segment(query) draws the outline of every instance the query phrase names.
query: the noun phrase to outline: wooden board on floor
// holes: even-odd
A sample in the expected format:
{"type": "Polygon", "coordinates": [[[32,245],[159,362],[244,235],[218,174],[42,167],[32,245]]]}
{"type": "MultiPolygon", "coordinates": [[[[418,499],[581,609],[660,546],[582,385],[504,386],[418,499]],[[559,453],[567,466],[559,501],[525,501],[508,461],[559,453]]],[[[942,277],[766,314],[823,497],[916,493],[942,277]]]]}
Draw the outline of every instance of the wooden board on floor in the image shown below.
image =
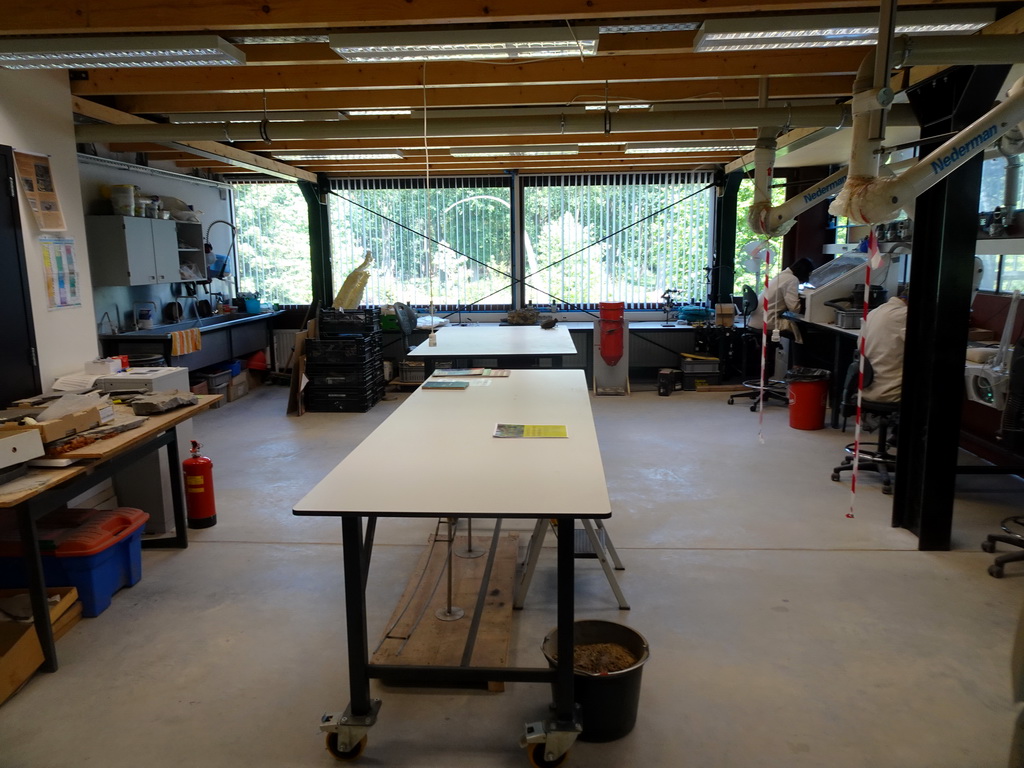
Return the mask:
{"type": "MultiPolygon", "coordinates": [[[[385,632],[371,660],[373,664],[432,666],[507,666],[512,618],[512,605],[519,540],[518,533],[511,532],[500,535],[475,640],[467,663],[464,656],[491,543],[492,536],[473,536],[473,547],[486,553],[476,558],[453,557],[452,605],[463,608],[465,614],[460,620],[446,621],[436,618],[435,612],[447,606],[447,575],[445,570],[448,542],[429,536],[427,549],[421,557],[394,612],[386,625],[385,632]]],[[[455,540],[455,552],[467,548],[467,536],[459,534],[455,540]]],[[[504,691],[504,683],[491,681],[487,686],[490,691],[504,691]]]]}

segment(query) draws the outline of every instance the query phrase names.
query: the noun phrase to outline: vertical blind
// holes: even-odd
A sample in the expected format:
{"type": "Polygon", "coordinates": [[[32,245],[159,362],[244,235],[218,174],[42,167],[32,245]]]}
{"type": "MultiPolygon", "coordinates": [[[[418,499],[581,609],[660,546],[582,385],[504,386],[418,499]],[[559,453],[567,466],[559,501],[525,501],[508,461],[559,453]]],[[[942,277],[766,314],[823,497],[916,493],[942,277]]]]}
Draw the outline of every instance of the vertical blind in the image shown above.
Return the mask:
{"type": "MultiPolygon", "coordinates": [[[[660,173],[652,174],[552,175],[521,176],[524,235],[522,253],[526,300],[538,304],[556,302],[589,307],[601,301],[621,301],[635,306],[656,305],[666,290],[677,291],[676,300],[703,300],[707,295],[715,198],[712,173],[660,173]]],[[[369,252],[374,257],[363,299],[366,304],[406,303],[451,309],[468,306],[508,307],[512,300],[512,180],[510,176],[431,179],[429,190],[423,178],[332,179],[329,199],[333,284],[337,288],[369,252]]],[[[239,271],[243,290],[255,290],[272,300],[291,301],[297,292],[296,260],[303,260],[308,274],[308,240],[296,231],[305,220],[297,211],[302,199],[294,185],[265,185],[293,190],[271,194],[259,185],[239,185],[236,204],[239,227],[239,271]]]]}

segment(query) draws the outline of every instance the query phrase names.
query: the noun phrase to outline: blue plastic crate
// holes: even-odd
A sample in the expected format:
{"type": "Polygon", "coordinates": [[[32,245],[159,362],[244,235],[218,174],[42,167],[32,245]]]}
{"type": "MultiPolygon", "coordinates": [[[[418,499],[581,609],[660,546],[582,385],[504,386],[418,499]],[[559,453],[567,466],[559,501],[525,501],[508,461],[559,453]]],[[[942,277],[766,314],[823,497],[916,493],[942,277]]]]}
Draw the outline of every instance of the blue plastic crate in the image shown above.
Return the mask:
{"type": "MultiPolygon", "coordinates": [[[[113,595],[122,587],[135,585],[141,578],[141,535],[148,516],[142,513],[128,533],[119,534],[118,540],[100,551],[82,556],[59,556],[45,552],[45,542],[41,541],[44,550],[42,560],[45,581],[48,587],[73,586],[77,588],[85,617],[96,617],[111,604],[113,595]]],[[[0,557],[0,586],[12,588],[28,587],[23,558],[20,553],[0,557]]],[[[46,531],[40,531],[42,539],[46,531]]]]}

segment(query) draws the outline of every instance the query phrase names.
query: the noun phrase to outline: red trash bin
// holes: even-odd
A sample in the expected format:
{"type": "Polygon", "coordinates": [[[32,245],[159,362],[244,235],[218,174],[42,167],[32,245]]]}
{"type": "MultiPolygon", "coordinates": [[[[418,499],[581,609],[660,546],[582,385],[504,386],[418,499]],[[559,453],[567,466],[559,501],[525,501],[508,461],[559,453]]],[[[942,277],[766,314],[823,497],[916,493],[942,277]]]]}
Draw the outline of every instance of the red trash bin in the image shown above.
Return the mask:
{"type": "Polygon", "coordinates": [[[789,381],[788,390],[790,425],[794,429],[811,430],[824,429],[828,395],[828,379],[823,379],[804,381],[789,381]]]}

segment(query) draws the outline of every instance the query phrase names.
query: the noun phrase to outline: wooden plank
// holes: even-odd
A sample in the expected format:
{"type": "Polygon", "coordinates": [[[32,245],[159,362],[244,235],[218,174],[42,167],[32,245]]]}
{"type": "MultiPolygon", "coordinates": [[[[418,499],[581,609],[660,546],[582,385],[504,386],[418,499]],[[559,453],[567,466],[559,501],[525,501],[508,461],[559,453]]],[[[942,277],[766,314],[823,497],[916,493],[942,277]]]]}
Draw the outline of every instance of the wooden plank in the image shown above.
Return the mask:
{"type": "MultiPolygon", "coordinates": [[[[488,557],[465,558],[453,557],[453,604],[466,612],[460,620],[448,621],[438,619],[434,612],[447,606],[447,579],[446,572],[447,542],[431,535],[418,563],[371,659],[372,664],[431,666],[461,666],[488,557]]],[[[519,544],[519,533],[509,532],[500,537],[486,590],[487,594],[469,662],[470,666],[507,667],[512,616],[512,601],[519,544]]],[[[491,543],[491,536],[473,536],[473,546],[487,552],[491,543]]],[[[467,535],[457,535],[455,541],[456,552],[468,545],[467,535]]],[[[504,683],[492,682],[487,686],[490,691],[504,691],[504,683]]]]}

